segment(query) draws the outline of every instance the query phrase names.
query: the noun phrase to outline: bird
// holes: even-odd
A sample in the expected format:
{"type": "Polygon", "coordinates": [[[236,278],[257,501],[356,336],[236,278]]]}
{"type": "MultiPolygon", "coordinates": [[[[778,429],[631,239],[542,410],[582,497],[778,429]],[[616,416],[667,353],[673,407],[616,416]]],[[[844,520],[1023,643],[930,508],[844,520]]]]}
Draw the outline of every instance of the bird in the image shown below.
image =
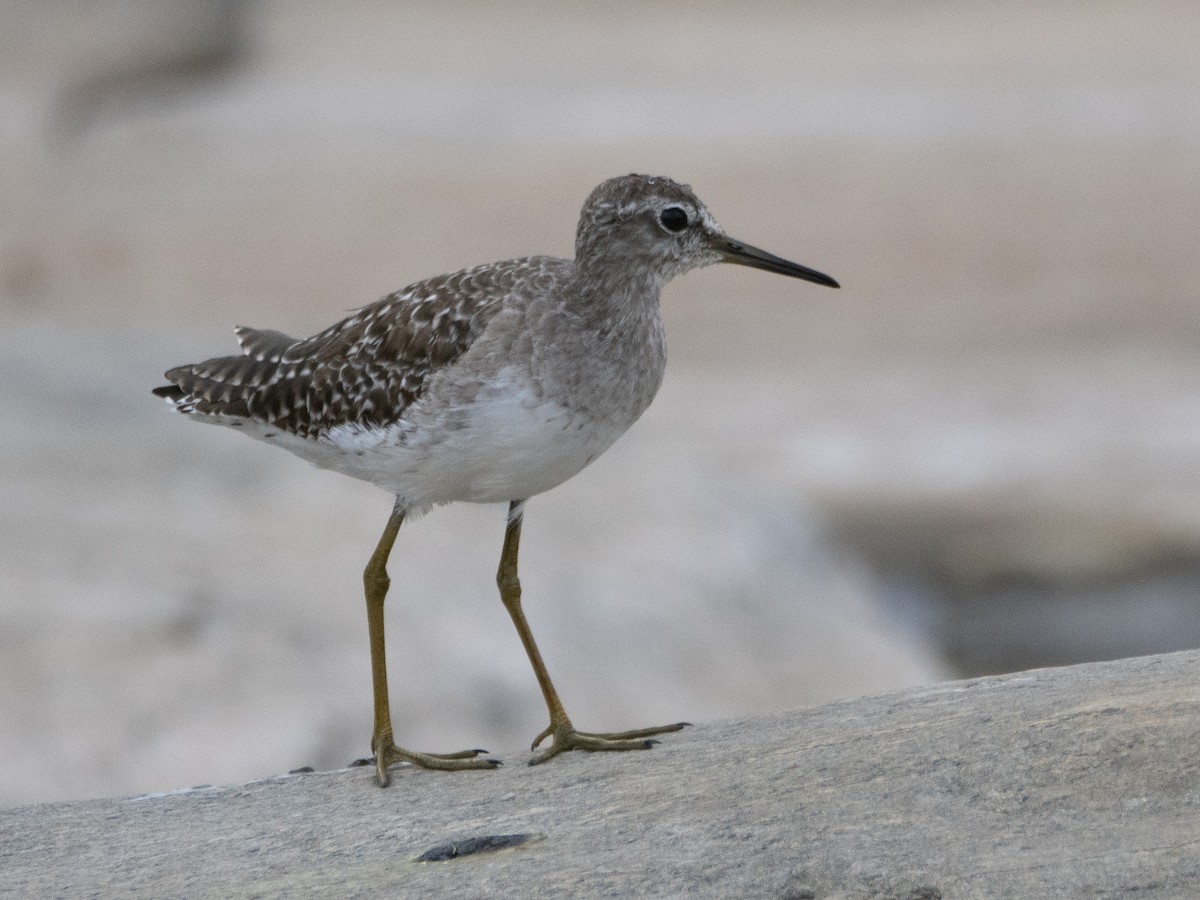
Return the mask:
{"type": "Polygon", "coordinates": [[[153,393],[194,420],[229,427],[323,467],[377,485],[395,497],[385,529],[364,571],[375,719],[371,741],[377,783],[386,788],[396,763],[437,770],[489,769],[501,762],[478,749],[447,753],[411,752],[395,742],[388,695],[383,608],[390,582],[386,566],[402,523],[439,505],[456,502],[509,504],[496,584],[524,647],[548,708],[549,724],[532,742],[530,764],[540,764],[566,751],[624,751],[649,749],[658,735],[681,730],[688,722],[610,733],[577,731],[556,691],[522,609],[517,553],[527,501],[571,479],[610,447],[647,410],[663,379],[667,355],[659,299],[664,284],[687,271],[718,263],[735,263],[837,289],[835,279],[728,236],[690,187],[661,176],[632,174],[604,180],[585,199],[576,230],[574,259],[528,256],[431,277],[389,294],[305,340],[275,330],[236,327],[241,353],[172,368],[153,393]]]}

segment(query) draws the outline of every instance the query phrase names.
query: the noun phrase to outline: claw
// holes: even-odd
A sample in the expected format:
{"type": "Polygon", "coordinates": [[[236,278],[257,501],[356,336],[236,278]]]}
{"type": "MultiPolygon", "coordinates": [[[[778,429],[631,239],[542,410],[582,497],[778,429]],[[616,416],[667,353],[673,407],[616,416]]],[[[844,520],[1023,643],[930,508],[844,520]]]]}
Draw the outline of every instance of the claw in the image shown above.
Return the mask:
{"type": "Polygon", "coordinates": [[[554,737],[551,746],[535,755],[530,761],[529,765],[538,765],[567,750],[581,750],[591,752],[614,752],[650,749],[660,742],[645,736],[682,730],[686,723],[682,723],[615,733],[593,733],[576,731],[569,722],[552,724],[535,739],[530,749],[534,750],[549,736],[554,737]]]}
{"type": "Polygon", "coordinates": [[[383,788],[389,786],[391,779],[388,768],[397,763],[406,762],[421,768],[448,771],[479,769],[494,769],[502,764],[500,760],[493,757],[479,758],[486,750],[474,749],[441,754],[412,752],[398,747],[388,739],[377,751],[374,759],[366,764],[375,764],[378,784],[383,788]]]}
{"type": "Polygon", "coordinates": [[[533,751],[537,749],[540,744],[550,737],[554,730],[554,725],[549,726],[536,736],[531,745],[529,750],[533,751]]]}

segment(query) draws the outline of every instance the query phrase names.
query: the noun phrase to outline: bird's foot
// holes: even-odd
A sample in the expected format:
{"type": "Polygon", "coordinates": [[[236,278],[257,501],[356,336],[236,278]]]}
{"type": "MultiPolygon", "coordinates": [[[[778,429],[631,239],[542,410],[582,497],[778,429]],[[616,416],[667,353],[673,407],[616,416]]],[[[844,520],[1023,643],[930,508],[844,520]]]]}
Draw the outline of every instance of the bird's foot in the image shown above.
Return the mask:
{"type": "Polygon", "coordinates": [[[571,750],[580,750],[592,752],[644,750],[652,747],[659,742],[650,738],[654,735],[679,731],[691,724],[683,722],[663,726],[608,733],[592,733],[578,731],[568,721],[561,723],[553,723],[537,736],[530,747],[534,751],[548,738],[553,738],[550,746],[534,755],[529,764],[534,765],[543,763],[561,753],[571,750]]]}
{"type": "Polygon", "coordinates": [[[382,787],[387,787],[390,783],[389,767],[395,763],[407,762],[422,768],[447,771],[493,769],[502,764],[499,760],[489,757],[479,758],[488,751],[480,749],[473,749],[443,754],[414,752],[396,746],[390,737],[381,740],[373,741],[374,757],[378,783],[382,787]]]}

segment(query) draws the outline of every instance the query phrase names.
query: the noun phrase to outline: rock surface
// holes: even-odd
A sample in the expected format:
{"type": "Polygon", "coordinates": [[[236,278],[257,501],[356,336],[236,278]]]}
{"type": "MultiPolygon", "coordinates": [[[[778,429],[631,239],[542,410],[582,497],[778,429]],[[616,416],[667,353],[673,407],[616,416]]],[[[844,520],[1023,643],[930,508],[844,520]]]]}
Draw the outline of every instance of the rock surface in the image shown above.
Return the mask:
{"type": "MultiPolygon", "coordinates": [[[[671,359],[662,394],[632,432],[578,478],[530,504],[522,550],[527,612],[570,711],[595,729],[676,718],[707,721],[896,690],[939,679],[1200,648],[1200,317],[1196,211],[1200,206],[1200,4],[1178,0],[1113,3],[762,4],[686,3],[492,4],[97,0],[84,4],[8,0],[0,9],[0,516],[0,807],[166,790],[180,784],[239,783],[303,764],[332,769],[365,752],[371,713],[360,573],[391,506],[387,495],[231,433],[186,422],[149,394],[167,367],[232,350],[236,323],[311,335],[354,307],[428,274],[531,252],[569,254],[581,199],[603,177],[640,169],[690,181],[731,233],[839,277],[840,293],[719,266],[671,283],[663,297],[671,359]]],[[[393,556],[389,646],[396,727],[412,747],[518,746],[542,725],[541,698],[493,584],[504,509],[458,505],[405,528],[393,556]]]]}
{"type": "Polygon", "coordinates": [[[306,896],[537,897],[638,895],[805,898],[1098,897],[1180,898],[1200,893],[1200,651],[964,681],[761,717],[699,725],[644,754],[569,755],[541,768],[524,766],[525,753],[507,752],[501,771],[453,775],[401,770],[388,791],[376,789],[368,769],[274,778],[241,786],[201,788],[133,798],[24,807],[0,812],[0,894],[16,896],[306,896]]]}

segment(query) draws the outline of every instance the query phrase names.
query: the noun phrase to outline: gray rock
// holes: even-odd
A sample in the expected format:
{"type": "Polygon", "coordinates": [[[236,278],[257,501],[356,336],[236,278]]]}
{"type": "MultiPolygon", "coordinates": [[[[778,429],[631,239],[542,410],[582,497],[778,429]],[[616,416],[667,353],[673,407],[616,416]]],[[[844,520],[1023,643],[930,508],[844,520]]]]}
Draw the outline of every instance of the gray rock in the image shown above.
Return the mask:
{"type": "Polygon", "coordinates": [[[401,770],[388,791],[376,788],[369,769],[286,776],[240,786],[206,787],[133,798],[31,806],[0,812],[0,894],[18,896],[413,896],[430,897],[695,896],[804,898],[1101,897],[1175,898],[1200,895],[1200,651],[977,679],[767,716],[699,725],[644,754],[571,755],[531,769],[523,752],[509,752],[501,771],[453,774],[401,770]]]}

